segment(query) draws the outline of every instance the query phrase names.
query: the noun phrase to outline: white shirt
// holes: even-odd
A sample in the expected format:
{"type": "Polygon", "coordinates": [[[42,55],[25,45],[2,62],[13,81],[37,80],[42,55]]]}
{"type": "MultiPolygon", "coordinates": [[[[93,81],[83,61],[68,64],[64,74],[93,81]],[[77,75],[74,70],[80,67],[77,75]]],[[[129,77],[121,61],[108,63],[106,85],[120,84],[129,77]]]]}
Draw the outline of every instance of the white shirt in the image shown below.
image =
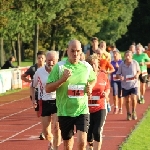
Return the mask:
{"type": "Polygon", "coordinates": [[[33,87],[38,87],[38,99],[42,99],[43,101],[50,100],[55,100],[56,98],[56,91],[54,92],[48,93],[47,94],[45,89],[46,83],[49,75],[50,74],[46,71],[45,66],[38,68],[34,75],[33,80],[33,87]]]}

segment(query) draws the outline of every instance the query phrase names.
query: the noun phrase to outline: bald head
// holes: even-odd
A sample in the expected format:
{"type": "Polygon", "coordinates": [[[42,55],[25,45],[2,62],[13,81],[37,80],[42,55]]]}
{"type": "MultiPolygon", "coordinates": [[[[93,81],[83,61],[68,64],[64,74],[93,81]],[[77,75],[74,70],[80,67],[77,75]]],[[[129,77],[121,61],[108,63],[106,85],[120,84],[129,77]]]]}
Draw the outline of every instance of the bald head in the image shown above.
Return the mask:
{"type": "Polygon", "coordinates": [[[81,49],[81,42],[77,40],[71,40],[68,45],[68,47],[76,45],[79,45],[81,49]]]}
{"type": "Polygon", "coordinates": [[[77,40],[71,40],[68,45],[67,54],[68,54],[68,58],[71,63],[78,63],[78,62],[80,58],[80,54],[82,53],[81,42],[77,40]]]}

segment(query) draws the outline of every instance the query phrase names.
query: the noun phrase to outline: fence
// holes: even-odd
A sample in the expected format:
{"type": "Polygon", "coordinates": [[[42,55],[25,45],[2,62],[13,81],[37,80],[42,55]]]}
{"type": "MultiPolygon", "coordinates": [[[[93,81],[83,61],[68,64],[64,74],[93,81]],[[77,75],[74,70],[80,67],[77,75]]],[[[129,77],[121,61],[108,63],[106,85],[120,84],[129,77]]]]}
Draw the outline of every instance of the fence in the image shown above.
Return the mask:
{"type": "Polygon", "coordinates": [[[22,74],[30,67],[21,67],[21,68],[5,69],[0,70],[0,93],[5,93],[6,91],[20,88],[21,89],[27,87],[29,87],[30,83],[22,81],[21,78],[21,74],[22,74]]]}

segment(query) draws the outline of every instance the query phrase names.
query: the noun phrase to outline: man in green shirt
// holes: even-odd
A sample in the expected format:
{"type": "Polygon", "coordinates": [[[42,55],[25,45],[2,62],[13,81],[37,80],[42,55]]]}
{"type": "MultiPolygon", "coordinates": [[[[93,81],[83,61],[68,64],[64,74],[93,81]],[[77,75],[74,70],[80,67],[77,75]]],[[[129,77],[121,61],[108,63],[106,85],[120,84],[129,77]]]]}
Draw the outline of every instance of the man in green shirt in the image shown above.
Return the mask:
{"type": "Polygon", "coordinates": [[[143,104],[145,103],[144,96],[146,88],[146,84],[148,75],[147,70],[147,65],[150,64],[150,59],[147,54],[146,54],[142,52],[143,46],[140,44],[136,46],[136,54],[133,55],[133,59],[137,61],[138,62],[140,66],[141,74],[139,75],[140,85],[140,91],[141,99],[140,97],[139,102],[140,104],[144,103],[143,104]]]}
{"type": "Polygon", "coordinates": [[[96,82],[96,76],[92,68],[87,62],[83,61],[79,61],[80,57],[80,55],[82,52],[81,45],[80,41],[76,40],[72,40],[69,44],[67,50],[68,58],[67,60],[58,62],[54,67],[49,76],[48,79],[46,87],[46,92],[51,92],[56,90],[56,97],[57,113],[62,137],[64,141],[64,149],[67,150],[72,150],[73,146],[74,125],[76,126],[77,134],[77,149],[84,150],[86,149],[87,135],[88,128],[89,122],[89,118],[88,97],[90,95],[94,86],[96,82]]]}

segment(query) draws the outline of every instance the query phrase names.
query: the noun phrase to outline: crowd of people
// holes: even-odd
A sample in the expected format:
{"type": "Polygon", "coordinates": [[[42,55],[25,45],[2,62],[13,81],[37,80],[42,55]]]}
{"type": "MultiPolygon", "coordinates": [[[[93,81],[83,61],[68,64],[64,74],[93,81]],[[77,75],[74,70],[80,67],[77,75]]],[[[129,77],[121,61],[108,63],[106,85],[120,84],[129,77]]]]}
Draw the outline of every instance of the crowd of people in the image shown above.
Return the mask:
{"type": "Polygon", "coordinates": [[[41,140],[49,140],[48,150],[58,150],[61,143],[61,139],[63,140],[64,150],[72,150],[74,141],[73,137],[76,131],[77,139],[77,150],[101,150],[103,129],[107,115],[110,110],[107,108],[110,100],[110,92],[112,88],[114,110],[112,110],[114,115],[123,113],[122,108],[124,102],[126,107],[127,120],[137,120],[136,107],[138,102],[140,105],[145,103],[144,95],[150,75],[150,44],[149,42],[147,50],[143,51],[143,46],[140,44],[132,44],[124,54],[124,58],[121,57],[121,53],[115,46],[111,46],[109,51],[106,50],[106,41],[99,41],[97,37],[93,37],[91,40],[91,48],[85,52],[87,53],[82,52],[81,42],[77,40],[71,40],[68,45],[67,50],[63,53],[63,57],[61,59],[56,51],[48,51],[46,54],[40,50],[37,54],[37,63],[29,68],[21,77],[22,80],[30,83],[30,97],[37,115],[41,120],[42,127],[40,137],[41,140]],[[30,74],[31,80],[26,77],[30,74]]]}

